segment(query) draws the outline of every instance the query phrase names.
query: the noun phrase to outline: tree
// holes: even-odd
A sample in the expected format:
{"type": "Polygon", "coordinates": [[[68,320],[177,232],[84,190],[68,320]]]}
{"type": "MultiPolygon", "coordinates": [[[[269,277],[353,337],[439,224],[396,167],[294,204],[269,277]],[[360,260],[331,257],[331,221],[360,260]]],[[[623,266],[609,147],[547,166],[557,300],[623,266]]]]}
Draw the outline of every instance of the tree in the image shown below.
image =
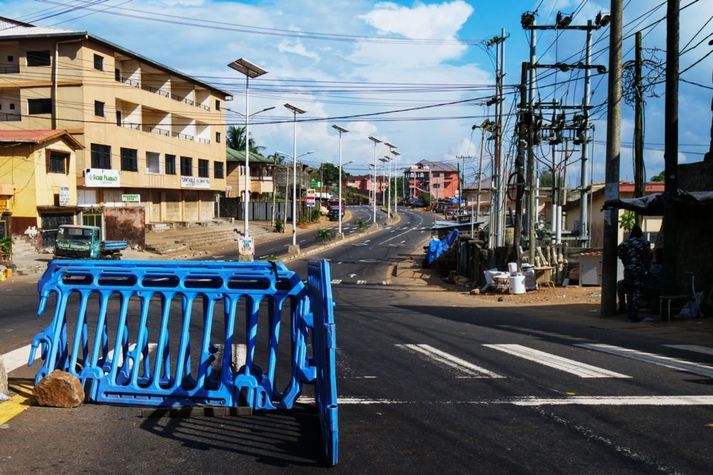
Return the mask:
{"type": "Polygon", "coordinates": [[[665,171],[661,171],[660,173],[650,178],[650,181],[653,182],[661,183],[665,181],[665,171]]]}
{"type": "MultiPolygon", "coordinates": [[[[337,185],[339,177],[339,167],[331,163],[322,163],[319,168],[312,172],[312,176],[313,178],[324,182],[323,185],[328,183],[332,185],[337,185]]],[[[347,176],[346,172],[342,168],[342,176],[343,178],[347,176]]]]}
{"type": "MultiPolygon", "coordinates": [[[[245,126],[229,126],[227,130],[226,144],[230,148],[240,151],[245,151],[245,126]]],[[[266,147],[256,145],[254,138],[249,138],[249,151],[258,154],[266,147]]]]}
{"type": "Polygon", "coordinates": [[[553,184],[552,173],[550,170],[545,170],[540,173],[540,186],[543,187],[547,188],[552,187],[553,184]]]}

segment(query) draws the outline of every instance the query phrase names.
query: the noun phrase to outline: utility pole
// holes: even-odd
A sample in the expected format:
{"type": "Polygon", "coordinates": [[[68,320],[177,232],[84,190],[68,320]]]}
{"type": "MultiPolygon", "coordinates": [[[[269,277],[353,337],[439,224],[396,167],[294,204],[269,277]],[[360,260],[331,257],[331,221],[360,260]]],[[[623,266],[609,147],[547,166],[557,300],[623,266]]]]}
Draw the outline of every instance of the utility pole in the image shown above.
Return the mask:
{"type": "Polygon", "coordinates": [[[588,160],[589,122],[590,90],[591,75],[590,74],[591,58],[592,20],[587,21],[586,40],[586,45],[584,79],[584,94],[582,102],[582,112],[584,120],[582,127],[582,144],[580,170],[580,206],[579,227],[580,245],[583,247],[588,247],[590,239],[589,232],[588,219],[589,215],[588,204],[589,185],[587,164],[588,160]]]}
{"type": "Polygon", "coordinates": [[[481,125],[481,142],[480,149],[479,164],[477,178],[477,186],[476,209],[476,213],[475,217],[476,221],[479,221],[480,217],[481,198],[482,182],[482,171],[484,155],[485,131],[481,125]]]}
{"type": "MultiPolygon", "coordinates": [[[[665,166],[665,193],[671,197],[676,195],[678,188],[677,170],[678,166],[678,92],[679,70],[679,28],[680,0],[668,0],[667,9],[666,72],[665,95],[665,150],[664,154],[665,166]]],[[[676,260],[677,244],[677,219],[675,206],[669,202],[664,208],[664,292],[671,294],[676,291],[677,264],[676,260]]]]}
{"type": "Polygon", "coordinates": [[[517,151],[515,163],[515,172],[517,180],[516,189],[515,218],[514,229],[513,250],[510,255],[515,257],[516,260],[520,265],[522,258],[520,251],[522,238],[523,224],[523,206],[524,186],[525,158],[526,151],[530,145],[528,141],[530,124],[527,89],[529,65],[526,61],[521,64],[521,81],[519,87],[520,104],[519,105],[519,124],[516,135],[517,139],[517,151]]]}
{"type": "Polygon", "coordinates": [[[536,46],[536,21],[534,13],[523,14],[521,21],[523,28],[530,30],[530,44],[528,86],[527,99],[528,122],[527,145],[527,189],[529,190],[527,211],[528,221],[528,239],[529,243],[528,262],[533,266],[535,262],[536,252],[536,224],[538,211],[536,207],[536,195],[535,191],[536,185],[534,146],[533,109],[535,80],[536,46]]]}
{"type": "MultiPolygon", "coordinates": [[[[640,31],[635,34],[635,58],[634,69],[635,111],[634,148],[634,197],[640,197],[644,195],[645,180],[644,173],[644,155],[643,150],[644,142],[643,119],[643,110],[644,106],[643,102],[642,77],[642,34],[640,31]]],[[[641,216],[637,213],[637,224],[641,224],[641,216]]]]}
{"type": "MultiPolygon", "coordinates": [[[[623,0],[611,0],[611,20],[609,50],[608,98],[605,184],[605,200],[619,199],[620,154],[621,142],[622,61],[622,40],[623,0]]],[[[617,257],[618,233],[618,210],[610,208],[604,210],[602,280],[601,314],[605,316],[614,315],[616,311],[617,257]]]]}
{"type": "Polygon", "coordinates": [[[490,226],[493,231],[493,244],[495,247],[504,246],[505,212],[502,196],[502,138],[503,134],[502,127],[503,103],[504,56],[505,51],[504,44],[506,38],[504,29],[501,29],[501,34],[488,41],[487,46],[496,46],[496,95],[494,100],[495,104],[495,120],[494,139],[495,141],[493,181],[493,206],[491,209],[490,226]]]}

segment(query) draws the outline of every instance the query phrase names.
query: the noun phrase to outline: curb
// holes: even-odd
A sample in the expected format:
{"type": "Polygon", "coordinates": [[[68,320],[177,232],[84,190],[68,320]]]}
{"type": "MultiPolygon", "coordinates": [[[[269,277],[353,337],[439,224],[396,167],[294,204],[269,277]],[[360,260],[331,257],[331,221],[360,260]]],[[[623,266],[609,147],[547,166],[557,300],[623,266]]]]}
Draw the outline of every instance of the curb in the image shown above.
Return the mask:
{"type": "MultiPolygon", "coordinates": [[[[5,368],[3,357],[4,356],[0,355],[0,396],[3,395],[8,396],[8,377],[7,372],[5,368]]],[[[0,401],[2,398],[0,397],[0,401]]]]}
{"type": "MultiPolygon", "coordinates": [[[[280,256],[275,260],[285,262],[289,262],[313,255],[323,251],[335,248],[347,243],[354,241],[377,232],[383,230],[383,226],[378,228],[371,228],[362,233],[356,233],[347,238],[334,242],[315,246],[297,255],[293,256],[286,255],[280,256]]],[[[401,215],[398,215],[397,219],[388,224],[392,226],[398,224],[401,220],[401,215]]]]}

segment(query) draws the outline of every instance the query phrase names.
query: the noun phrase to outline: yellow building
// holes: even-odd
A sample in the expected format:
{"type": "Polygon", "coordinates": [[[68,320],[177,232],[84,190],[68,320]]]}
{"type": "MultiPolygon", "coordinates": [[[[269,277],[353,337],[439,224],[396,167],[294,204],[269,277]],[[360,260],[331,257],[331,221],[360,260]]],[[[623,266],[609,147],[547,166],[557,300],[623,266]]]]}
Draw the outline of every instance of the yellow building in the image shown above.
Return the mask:
{"type": "Polygon", "coordinates": [[[0,18],[4,28],[0,30],[0,130],[31,130],[66,129],[84,147],[76,150],[76,204],[84,211],[84,221],[94,224],[103,207],[145,206],[146,223],[206,221],[214,218],[215,195],[226,190],[225,111],[222,104],[231,98],[228,93],[86,32],[51,29],[0,18]]]}
{"type": "Polygon", "coordinates": [[[73,224],[77,211],[76,164],[76,154],[82,147],[80,143],[68,133],[62,130],[8,131],[0,130],[0,145],[2,149],[0,156],[0,212],[9,211],[12,220],[5,220],[12,224],[12,234],[21,234],[29,227],[56,229],[58,224],[73,224]]]}

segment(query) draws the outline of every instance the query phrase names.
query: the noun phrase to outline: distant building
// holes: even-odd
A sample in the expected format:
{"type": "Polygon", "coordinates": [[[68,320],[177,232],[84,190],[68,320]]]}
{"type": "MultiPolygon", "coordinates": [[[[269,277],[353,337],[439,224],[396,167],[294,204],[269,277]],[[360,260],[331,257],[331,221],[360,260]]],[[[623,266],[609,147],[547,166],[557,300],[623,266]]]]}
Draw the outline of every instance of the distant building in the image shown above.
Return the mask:
{"type": "MultiPolygon", "coordinates": [[[[345,183],[348,188],[354,188],[359,190],[371,192],[374,188],[374,175],[351,175],[346,177],[345,183]]],[[[387,189],[387,181],[383,179],[383,176],[377,176],[376,183],[376,188],[378,193],[382,193],[386,187],[387,189]]]]}
{"type": "MultiPolygon", "coordinates": [[[[261,194],[271,194],[275,189],[273,178],[274,171],[276,164],[270,159],[260,154],[251,152],[249,160],[250,176],[249,184],[251,199],[261,194]]],[[[242,199],[244,195],[245,183],[245,152],[230,148],[226,148],[226,163],[227,167],[226,182],[226,191],[225,196],[229,198],[238,197],[242,199]]]]}
{"type": "Polygon", "coordinates": [[[433,199],[450,199],[458,196],[459,184],[459,179],[457,167],[451,164],[442,162],[434,162],[423,160],[415,165],[405,170],[404,175],[408,184],[410,197],[416,197],[424,193],[430,194],[433,199]]]}
{"type": "MultiPolygon", "coordinates": [[[[37,224],[42,228],[51,228],[63,223],[82,222],[96,224],[103,221],[103,209],[117,207],[140,207],[145,209],[145,223],[206,221],[214,218],[215,195],[225,191],[225,101],[230,99],[230,94],[148,58],[86,32],[39,27],[3,18],[0,33],[0,131],[67,131],[80,145],[72,153],[68,169],[75,183],[71,188],[69,203],[63,200],[56,209],[30,212],[15,194],[26,185],[16,179],[2,178],[0,188],[12,187],[14,191],[8,202],[16,224],[15,232],[23,232],[22,226],[37,224]]],[[[67,143],[65,137],[55,143],[67,143]]],[[[0,155],[9,158],[5,150],[0,155]]]]}

